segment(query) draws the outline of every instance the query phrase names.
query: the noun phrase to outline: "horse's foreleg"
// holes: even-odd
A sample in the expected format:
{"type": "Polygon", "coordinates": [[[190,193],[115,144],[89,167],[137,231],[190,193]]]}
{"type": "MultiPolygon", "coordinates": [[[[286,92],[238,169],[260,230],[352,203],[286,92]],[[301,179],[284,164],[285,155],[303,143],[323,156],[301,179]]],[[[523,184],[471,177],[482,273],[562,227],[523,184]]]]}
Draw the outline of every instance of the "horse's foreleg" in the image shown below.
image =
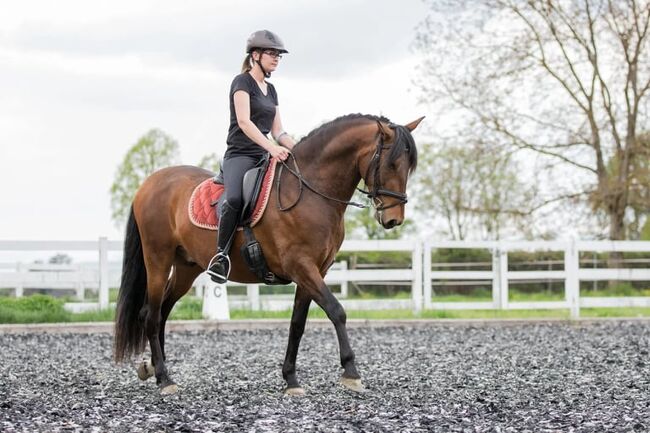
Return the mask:
{"type": "MultiPolygon", "coordinates": [[[[355,355],[350,345],[346,327],[346,314],[342,306],[325,283],[319,273],[312,271],[305,278],[305,287],[308,291],[311,297],[325,312],[335,328],[339,344],[341,365],[344,370],[341,381],[343,385],[352,390],[359,392],[364,390],[355,362],[355,355]]],[[[303,282],[299,280],[299,285],[303,282]]]]}
{"type": "Polygon", "coordinates": [[[296,359],[301,338],[303,334],[311,300],[306,292],[301,287],[297,285],[289,333],[289,339],[285,358],[282,370],[283,376],[287,384],[286,395],[303,395],[304,391],[299,385],[296,375],[296,359]]]}
{"type": "Polygon", "coordinates": [[[318,304],[326,313],[328,317],[332,322],[335,328],[339,344],[341,365],[344,370],[341,381],[343,385],[355,391],[359,392],[363,391],[360,376],[356,367],[354,353],[350,345],[346,327],[347,316],[341,304],[331,292],[324,282],[321,290],[322,298],[315,300],[318,304]]]}

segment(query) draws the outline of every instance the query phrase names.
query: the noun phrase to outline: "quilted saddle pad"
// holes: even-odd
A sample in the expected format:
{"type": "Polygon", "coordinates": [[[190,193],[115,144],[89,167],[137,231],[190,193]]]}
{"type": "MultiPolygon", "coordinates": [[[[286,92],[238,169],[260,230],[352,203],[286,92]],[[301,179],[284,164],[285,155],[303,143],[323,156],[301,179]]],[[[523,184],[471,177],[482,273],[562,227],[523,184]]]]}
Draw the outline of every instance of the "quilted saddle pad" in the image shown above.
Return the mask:
{"type": "MultiPolygon", "coordinates": [[[[194,225],[205,229],[214,230],[218,230],[218,220],[214,206],[210,205],[216,202],[221,196],[225,190],[223,184],[215,184],[212,177],[201,182],[194,190],[189,201],[189,215],[190,219],[194,225]]],[[[273,157],[264,176],[261,188],[252,215],[250,227],[254,227],[262,217],[270,196],[271,189],[274,177],[277,160],[273,157]]]]}

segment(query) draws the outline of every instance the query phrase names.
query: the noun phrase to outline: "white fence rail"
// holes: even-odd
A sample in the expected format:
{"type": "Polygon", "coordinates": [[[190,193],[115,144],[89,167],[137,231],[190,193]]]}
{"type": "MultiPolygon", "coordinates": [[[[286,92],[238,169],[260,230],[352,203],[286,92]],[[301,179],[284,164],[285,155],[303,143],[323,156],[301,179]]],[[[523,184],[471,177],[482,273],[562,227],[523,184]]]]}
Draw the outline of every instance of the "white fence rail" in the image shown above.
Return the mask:
{"type": "Polygon", "coordinates": [[[650,281],[650,269],[616,268],[601,269],[580,268],[579,252],[650,252],[650,242],[630,241],[566,241],[494,242],[472,242],[454,241],[442,242],[426,241],[424,248],[424,308],[431,309],[569,309],[572,318],[579,318],[581,307],[650,307],[650,297],[579,297],[580,281],[650,281]],[[485,249],[492,252],[492,271],[432,271],[431,250],[440,248],[459,249],[485,249]],[[433,282],[446,280],[492,280],[492,302],[451,302],[439,303],[433,302],[432,291],[433,282]],[[558,280],[564,282],[564,301],[555,301],[511,302],[509,298],[509,283],[513,281],[532,280],[558,280]],[[510,271],[508,267],[508,252],[521,251],[562,251],[564,256],[564,269],[560,271],[556,270],[510,271]]]}
{"type": "MultiPolygon", "coordinates": [[[[380,241],[345,241],[341,250],[351,252],[406,252],[411,254],[411,266],[399,269],[349,269],[344,261],[334,265],[326,277],[326,283],[341,285],[341,291],[338,295],[345,307],[351,309],[370,309],[403,308],[418,311],[425,309],[569,309],[573,318],[580,317],[580,308],[597,307],[650,307],[650,297],[580,297],[580,281],[650,281],[650,268],[580,268],[579,252],[650,252],[650,242],[628,241],[559,241],[493,242],[384,240],[380,241]],[[486,249],[492,256],[491,269],[479,271],[471,270],[432,270],[432,250],[443,249],[486,249]],[[454,282],[490,282],[492,289],[492,300],[484,302],[436,302],[432,287],[436,284],[454,282]],[[509,283],[523,280],[558,281],[564,284],[564,300],[558,301],[514,302],[509,299],[509,283]],[[563,253],[563,270],[513,271],[508,267],[508,253],[515,251],[555,251],[563,253]],[[348,300],[348,284],[352,282],[378,284],[387,282],[412,286],[410,299],[348,300]]],[[[13,288],[16,296],[21,296],[27,288],[73,289],[77,298],[82,300],[87,289],[98,290],[99,300],[95,307],[104,308],[109,307],[109,288],[119,285],[119,266],[108,262],[109,252],[122,252],[123,242],[99,237],[99,241],[0,241],[0,252],[13,251],[97,251],[97,269],[84,269],[78,265],[20,264],[10,272],[6,269],[0,271],[0,288],[13,288]]],[[[247,295],[229,296],[231,306],[235,308],[278,310],[291,308],[293,295],[260,295],[259,285],[247,285],[247,295]]],[[[203,274],[195,283],[198,294],[211,283],[203,274]]]]}

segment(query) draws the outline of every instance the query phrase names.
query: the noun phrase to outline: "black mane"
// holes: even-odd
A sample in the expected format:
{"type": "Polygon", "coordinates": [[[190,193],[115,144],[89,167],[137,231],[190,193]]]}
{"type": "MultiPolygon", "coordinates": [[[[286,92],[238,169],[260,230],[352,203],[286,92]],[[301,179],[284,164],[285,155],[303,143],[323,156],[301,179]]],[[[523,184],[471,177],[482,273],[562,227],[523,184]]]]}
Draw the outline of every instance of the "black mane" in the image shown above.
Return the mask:
{"type": "Polygon", "coordinates": [[[341,116],[335,119],[325,123],[308,133],[308,135],[302,138],[297,144],[317,136],[327,141],[338,132],[338,128],[337,128],[356,120],[363,120],[380,121],[390,123],[389,119],[383,116],[378,116],[356,113],[341,116]]]}
{"type": "Polygon", "coordinates": [[[394,144],[390,148],[387,162],[392,165],[405,151],[408,155],[409,165],[409,172],[413,172],[417,165],[417,149],[413,138],[409,130],[403,126],[394,124],[387,117],[365,114],[356,113],[341,116],[331,121],[327,122],[316,128],[298,142],[297,146],[309,140],[317,139],[323,143],[329,142],[334,136],[340,132],[340,128],[348,125],[352,122],[361,121],[369,121],[387,123],[390,128],[394,130],[395,134],[394,144]]]}

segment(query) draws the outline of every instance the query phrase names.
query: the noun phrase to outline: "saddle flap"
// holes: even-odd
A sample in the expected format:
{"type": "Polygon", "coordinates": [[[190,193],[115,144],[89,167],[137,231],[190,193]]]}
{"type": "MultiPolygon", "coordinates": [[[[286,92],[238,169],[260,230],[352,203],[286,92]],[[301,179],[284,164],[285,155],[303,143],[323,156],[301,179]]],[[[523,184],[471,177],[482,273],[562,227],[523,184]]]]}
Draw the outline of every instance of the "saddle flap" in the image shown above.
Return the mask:
{"type": "Polygon", "coordinates": [[[264,178],[270,163],[270,158],[268,154],[267,156],[260,161],[257,166],[247,171],[244,175],[242,189],[243,203],[241,218],[242,225],[248,225],[256,203],[261,190],[264,178]]]}

